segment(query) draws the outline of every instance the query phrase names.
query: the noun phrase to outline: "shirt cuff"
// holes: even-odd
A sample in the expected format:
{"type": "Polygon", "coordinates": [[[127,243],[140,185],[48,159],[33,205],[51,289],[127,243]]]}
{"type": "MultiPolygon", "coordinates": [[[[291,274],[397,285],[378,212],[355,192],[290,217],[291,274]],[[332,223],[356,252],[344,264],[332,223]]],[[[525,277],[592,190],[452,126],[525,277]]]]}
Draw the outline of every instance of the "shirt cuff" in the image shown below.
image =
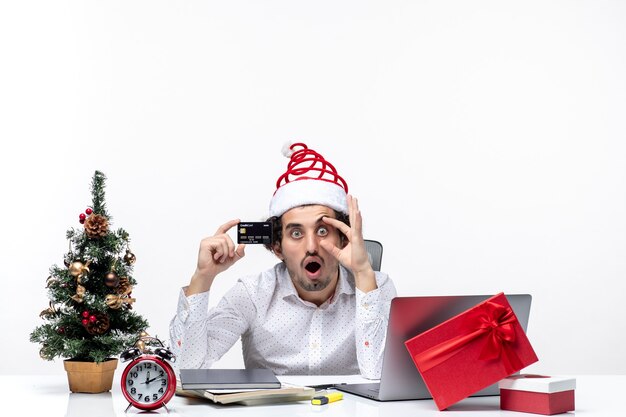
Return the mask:
{"type": "Polygon", "coordinates": [[[381,289],[379,288],[366,293],[355,287],[357,312],[365,321],[376,320],[380,316],[382,304],[381,301],[381,289]]]}
{"type": "Polygon", "coordinates": [[[186,296],[185,291],[188,287],[184,287],[180,290],[177,312],[178,316],[183,323],[189,321],[191,322],[203,320],[207,317],[209,298],[209,291],[188,296],[186,296]]]}

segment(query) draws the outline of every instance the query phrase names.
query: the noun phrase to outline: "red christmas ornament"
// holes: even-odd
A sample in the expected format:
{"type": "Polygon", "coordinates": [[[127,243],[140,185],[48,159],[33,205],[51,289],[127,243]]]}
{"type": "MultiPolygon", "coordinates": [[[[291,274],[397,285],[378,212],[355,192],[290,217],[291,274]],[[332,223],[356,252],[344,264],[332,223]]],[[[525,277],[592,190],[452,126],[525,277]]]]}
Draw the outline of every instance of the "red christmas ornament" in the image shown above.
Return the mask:
{"type": "Polygon", "coordinates": [[[64,327],[60,327],[57,329],[57,333],[63,335],[65,333],[65,329],[64,327]]]}
{"type": "Polygon", "coordinates": [[[97,319],[95,315],[91,315],[90,317],[89,315],[89,321],[93,323],[96,322],[97,319]]]}
{"type": "Polygon", "coordinates": [[[83,326],[87,326],[89,322],[87,319],[82,319],[81,322],[83,326]]]}
{"type": "Polygon", "coordinates": [[[90,312],[86,310],[82,312],[82,317],[87,318],[90,314],[90,312]]]}
{"type": "Polygon", "coordinates": [[[86,218],[86,214],[84,213],[80,213],[79,216],[79,220],[84,221],[86,218]]]}
{"type": "Polygon", "coordinates": [[[85,223],[85,219],[81,219],[79,220],[80,224],[84,224],[85,223]]]}
{"type": "Polygon", "coordinates": [[[85,212],[87,215],[91,215],[93,212],[92,208],[90,208],[88,207],[85,211],[85,212]]]}

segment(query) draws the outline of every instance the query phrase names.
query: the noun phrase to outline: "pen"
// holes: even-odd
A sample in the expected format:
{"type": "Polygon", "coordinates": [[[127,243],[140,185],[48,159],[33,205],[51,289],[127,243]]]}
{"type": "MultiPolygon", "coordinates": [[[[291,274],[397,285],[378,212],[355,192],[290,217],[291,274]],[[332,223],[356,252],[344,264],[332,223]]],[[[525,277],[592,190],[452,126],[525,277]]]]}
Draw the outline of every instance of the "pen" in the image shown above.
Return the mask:
{"type": "Polygon", "coordinates": [[[340,392],[333,392],[321,396],[317,396],[312,399],[311,402],[314,405],[322,405],[337,401],[342,399],[344,395],[340,392]]]}

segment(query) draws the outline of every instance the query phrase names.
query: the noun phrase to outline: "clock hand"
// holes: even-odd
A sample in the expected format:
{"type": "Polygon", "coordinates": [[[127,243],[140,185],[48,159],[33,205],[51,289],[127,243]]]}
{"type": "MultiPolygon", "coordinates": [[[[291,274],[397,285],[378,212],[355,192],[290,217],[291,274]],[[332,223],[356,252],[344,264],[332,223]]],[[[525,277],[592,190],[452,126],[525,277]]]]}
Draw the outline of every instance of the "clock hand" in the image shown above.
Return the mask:
{"type": "Polygon", "coordinates": [[[155,377],[151,379],[147,379],[145,382],[141,382],[141,384],[148,384],[156,380],[161,379],[161,380],[165,378],[163,377],[155,377]]]}
{"type": "Polygon", "coordinates": [[[144,383],[148,384],[150,381],[150,371],[147,371],[146,382],[144,383]]]}

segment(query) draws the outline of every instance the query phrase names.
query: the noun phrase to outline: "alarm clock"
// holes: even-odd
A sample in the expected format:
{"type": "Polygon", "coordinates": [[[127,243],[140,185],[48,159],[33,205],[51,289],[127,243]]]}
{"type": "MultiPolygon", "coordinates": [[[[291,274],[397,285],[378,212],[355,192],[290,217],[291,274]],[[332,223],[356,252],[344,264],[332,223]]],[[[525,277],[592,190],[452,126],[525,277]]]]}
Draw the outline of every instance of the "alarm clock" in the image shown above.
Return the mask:
{"type": "Polygon", "coordinates": [[[124,369],[121,379],[121,391],[129,403],[126,412],[132,406],[142,410],[153,410],[163,407],[167,410],[166,403],[175,395],[176,385],[176,379],[174,371],[169,362],[175,362],[175,357],[172,352],[165,348],[160,340],[146,335],[142,331],[142,336],[135,342],[135,346],[128,349],[120,355],[122,362],[131,361],[124,369]],[[157,342],[159,346],[151,346],[152,342],[157,342]]]}

